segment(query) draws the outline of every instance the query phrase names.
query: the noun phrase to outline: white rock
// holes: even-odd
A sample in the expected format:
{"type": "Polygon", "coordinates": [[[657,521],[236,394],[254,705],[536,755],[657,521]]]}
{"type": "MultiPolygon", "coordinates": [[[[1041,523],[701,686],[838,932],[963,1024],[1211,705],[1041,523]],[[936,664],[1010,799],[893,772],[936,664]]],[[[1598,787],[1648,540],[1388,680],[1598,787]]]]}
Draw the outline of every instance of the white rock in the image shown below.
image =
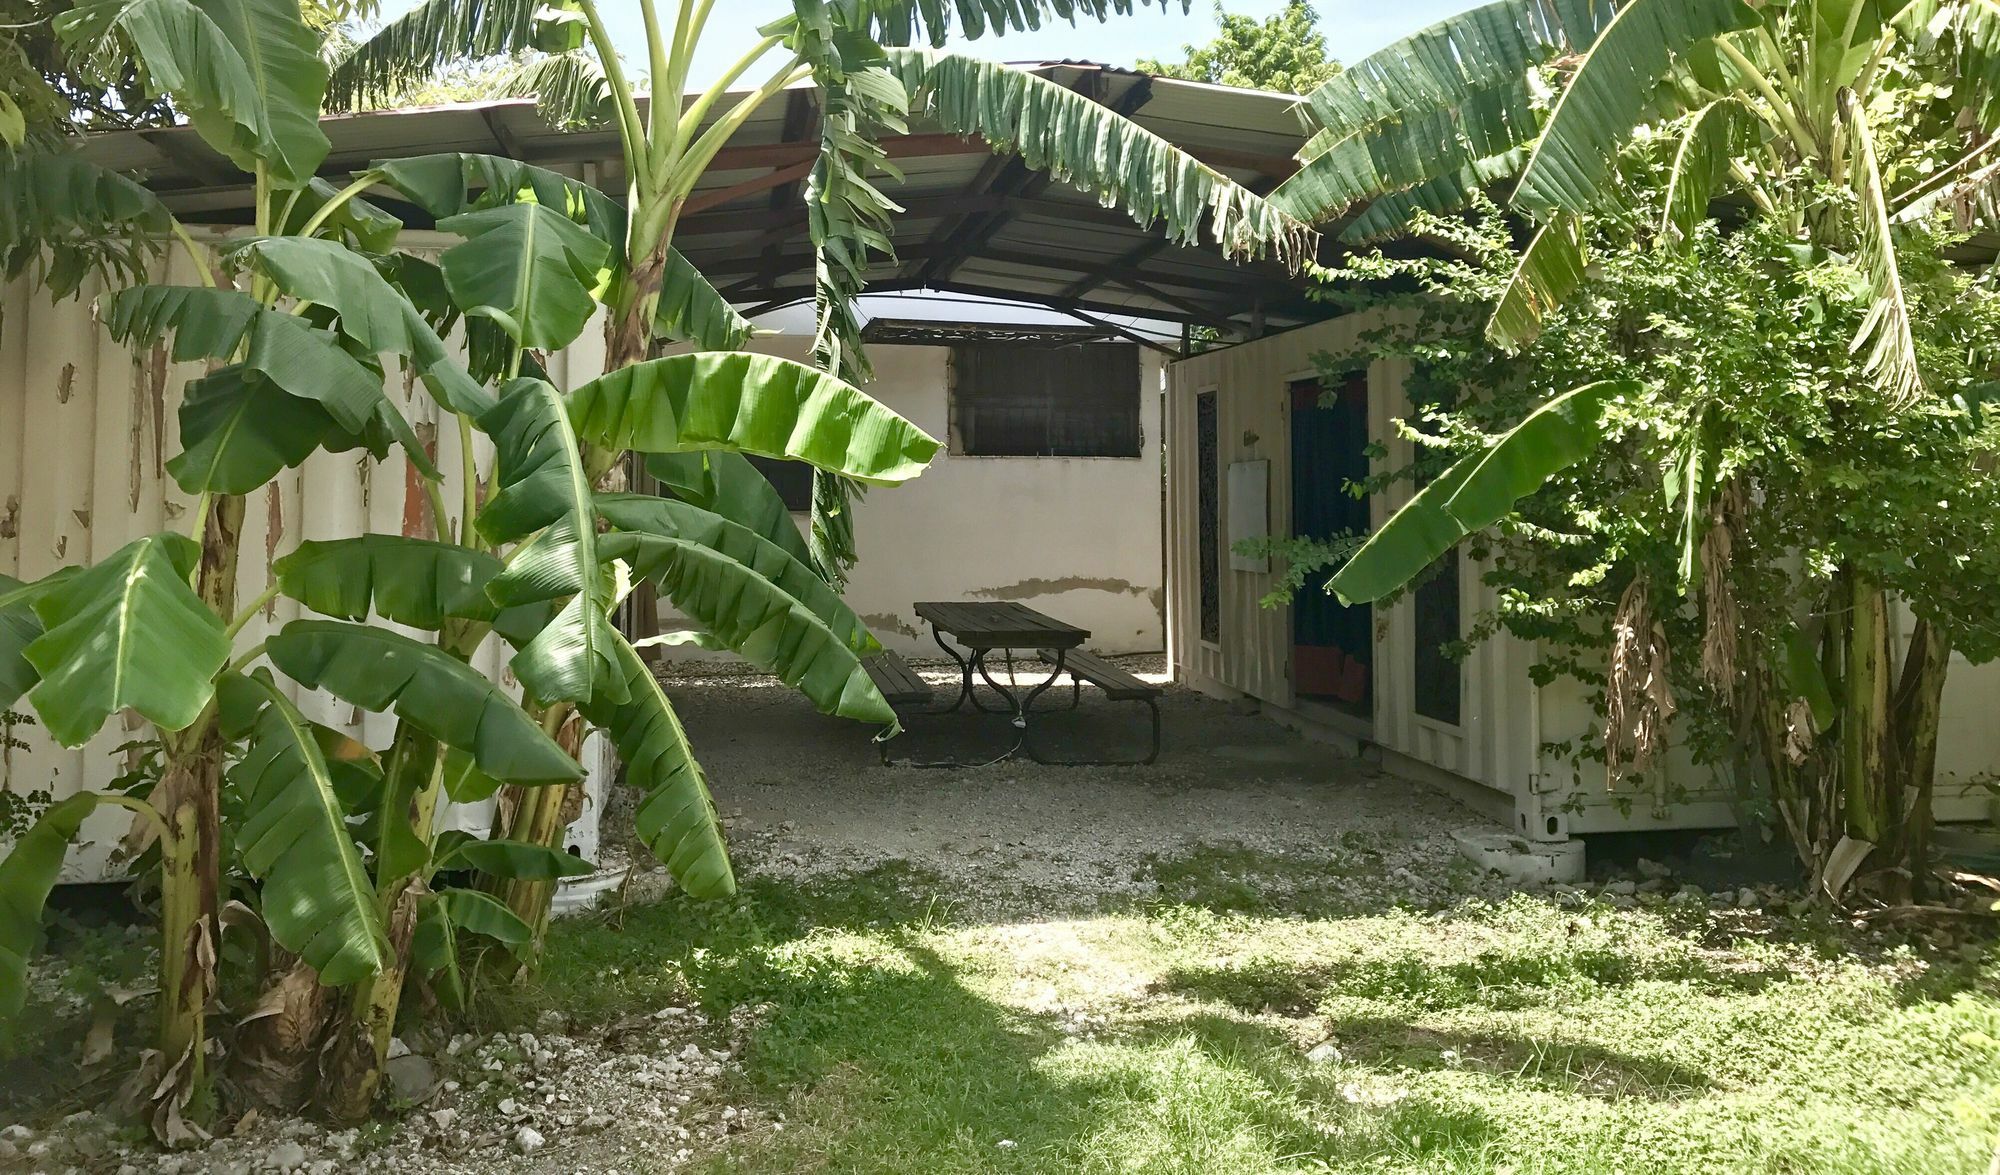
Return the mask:
{"type": "Polygon", "coordinates": [[[1643,877],[1654,880],[1665,879],[1671,874],[1671,869],[1664,864],[1640,856],[1636,862],[1636,868],[1643,877]]]}
{"type": "Polygon", "coordinates": [[[1750,888],[1743,888],[1736,894],[1736,905],[1740,908],[1748,909],[1756,907],[1760,900],[1756,891],[1750,888]]]}
{"type": "Polygon", "coordinates": [[[12,1124],[0,1130],[0,1138],[18,1144],[24,1143],[33,1139],[35,1133],[23,1124],[12,1124]]]}
{"type": "Polygon", "coordinates": [[[391,1037],[385,1059],[393,1059],[400,1056],[408,1055],[411,1051],[407,1044],[399,1037],[391,1037]]]}
{"type": "Polygon", "coordinates": [[[1014,1140],[1008,1139],[1002,1139],[997,1142],[996,1146],[1001,1149],[1013,1149],[1018,1145],[1014,1140]]]}
{"type": "Polygon", "coordinates": [[[498,1112],[504,1116],[512,1117],[517,1113],[518,1107],[516,1101],[511,1098],[504,1098],[497,1105],[498,1112]]]}
{"type": "Polygon", "coordinates": [[[428,1116],[440,1130],[446,1130],[450,1128],[456,1117],[457,1111],[451,1108],[442,1108],[430,1112],[428,1116]]]}
{"type": "Polygon", "coordinates": [[[514,1146],[523,1154],[531,1154],[542,1147],[546,1141],[543,1135],[531,1127],[523,1125],[514,1136],[514,1146]]]}
{"type": "Polygon", "coordinates": [[[267,1167],[281,1172],[292,1172],[305,1164],[307,1156],[304,1147],[296,1141],[286,1141],[273,1146],[264,1157],[264,1162],[267,1167]]]}
{"type": "Polygon", "coordinates": [[[1306,1059],[1310,1062],[1316,1064],[1325,1064],[1339,1061],[1341,1057],[1339,1050],[1331,1041],[1326,1041],[1315,1046],[1307,1052],[1306,1059]]]}

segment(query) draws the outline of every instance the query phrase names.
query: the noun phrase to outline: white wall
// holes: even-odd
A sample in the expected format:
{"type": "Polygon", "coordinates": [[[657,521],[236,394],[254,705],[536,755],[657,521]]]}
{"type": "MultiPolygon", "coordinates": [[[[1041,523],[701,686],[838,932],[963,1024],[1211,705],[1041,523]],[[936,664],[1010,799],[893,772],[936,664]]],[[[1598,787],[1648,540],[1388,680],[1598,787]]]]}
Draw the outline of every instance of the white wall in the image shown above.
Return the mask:
{"type": "MultiPolygon", "coordinates": [[[[1112,653],[1157,651],[1163,647],[1163,571],[1161,514],[1160,355],[1141,351],[1141,458],[973,457],[942,451],[923,475],[899,487],[871,487],[855,512],[858,564],[844,596],[887,647],[908,655],[939,656],[927,625],[912,611],[916,601],[1010,600],[1023,603],[1092,632],[1089,648],[1112,653]]],[[[942,441],[949,435],[948,346],[876,345],[868,349],[878,377],[865,390],[942,441]]],[[[754,349],[804,359],[810,340],[782,335],[756,339],[754,349]]],[[[670,648],[667,656],[700,655],[670,648]]]]}

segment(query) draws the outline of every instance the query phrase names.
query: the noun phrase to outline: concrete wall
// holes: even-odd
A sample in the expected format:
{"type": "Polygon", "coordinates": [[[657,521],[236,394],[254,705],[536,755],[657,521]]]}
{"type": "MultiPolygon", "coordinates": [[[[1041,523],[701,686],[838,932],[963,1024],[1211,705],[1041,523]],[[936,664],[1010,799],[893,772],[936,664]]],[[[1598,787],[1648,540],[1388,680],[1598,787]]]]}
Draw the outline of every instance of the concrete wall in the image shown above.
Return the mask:
{"type": "MultiPolygon", "coordinates": [[[[976,457],[944,451],[920,477],[899,487],[871,487],[855,513],[858,562],[845,598],[887,647],[908,655],[939,656],[927,625],[913,614],[916,601],[1016,600],[1091,631],[1090,648],[1112,654],[1163,649],[1164,591],[1161,516],[1161,355],[1144,350],[1141,369],[1141,458],[976,457]]],[[[942,441],[949,436],[949,347],[895,345],[868,349],[878,376],[865,390],[942,441]]],[[[804,359],[810,340],[792,334],[757,339],[753,349],[804,359]]],[[[701,656],[699,650],[667,649],[667,656],[701,656]]]]}

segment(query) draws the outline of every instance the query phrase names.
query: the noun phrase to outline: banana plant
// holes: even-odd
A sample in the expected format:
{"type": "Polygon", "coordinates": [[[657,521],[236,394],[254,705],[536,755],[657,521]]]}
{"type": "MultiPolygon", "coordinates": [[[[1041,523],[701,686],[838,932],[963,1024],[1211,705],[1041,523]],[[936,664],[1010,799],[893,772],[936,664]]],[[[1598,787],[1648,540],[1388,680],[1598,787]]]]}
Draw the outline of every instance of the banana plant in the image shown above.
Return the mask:
{"type": "MultiPolygon", "coordinates": [[[[318,175],[327,148],[317,120],[330,80],[293,0],[100,0],[61,17],[60,32],[79,54],[125,53],[207,142],[254,178],[254,233],[215,255],[140,186],[66,156],[11,162],[0,178],[65,173],[82,199],[68,209],[40,200],[0,224],[10,267],[53,255],[47,278],[62,293],[80,267],[137,277],[162,231],[195,262],[199,287],[134,286],[104,300],[99,312],[116,337],[212,366],[188,391],[172,477],[197,500],[194,534],[149,536],[94,567],[13,585],[0,596],[0,681],[71,745],[126,708],[153,722],[166,749],[163,777],[147,794],[93,793],[56,805],[0,865],[0,958],[10,977],[24,966],[63,847],[98,806],[131,809],[160,842],[163,960],[153,1126],[170,1143],[194,1138],[213,1107],[209,1060],[222,875],[235,866],[252,877],[270,936],[292,968],[269,976],[263,1016],[302,974],[331,993],[328,1016],[287,1033],[321,1063],[320,1108],[341,1119],[367,1113],[406,986],[427,981],[453,1004],[476,975],[462,952],[481,939],[533,966],[554,882],[575,868],[556,845],[573,806],[586,731],[602,729],[640,792],[639,835],[693,896],[727,895],[735,885],[705,778],[668,698],[610,612],[636,581],[654,586],[707,628],[703,638],[766,666],[826,712],[893,728],[894,716],[859,665],[876,641],[838,596],[851,551],[847,487],[899,484],[921,473],[938,443],[857,388],[867,369],[852,305],[871,251],[885,252],[891,203],[868,176],[885,158],[876,140],[918,113],[1022,155],[1188,240],[1205,220],[1230,254],[1303,258],[1314,238],[1306,227],[1124,119],[1043,80],[940,54],[887,50],[920,25],[941,45],[949,18],[933,5],[801,3],[685,111],[678,96],[711,6],[685,2],[671,27],[643,0],[654,102],[646,119],[590,0],[560,10],[433,0],[385,28],[332,72],[337,99],[408,82],[465,55],[566,49],[534,72],[588,118],[609,111],[633,181],[627,203],[518,161],[458,154],[382,160],[337,184],[318,175]],[[822,297],[814,366],[738,352],[751,328],[671,245],[681,205],[715,154],[761,101],[810,78],[827,114],[810,199],[822,297]],[[432,537],[361,534],[306,544],[277,562],[257,599],[235,598],[245,495],[324,449],[406,460],[431,503],[432,537]],[[395,364],[415,377],[461,434],[459,469],[439,471],[382,385],[395,364]],[[817,471],[822,508],[808,539],[780,512],[745,455],[804,461],[817,471]],[[569,390],[549,382],[536,354],[571,342],[602,308],[611,342],[605,375],[569,390]],[[306,719],[296,699],[309,692],[394,718],[388,746],[368,749],[306,719]],[[395,250],[397,224],[366,196],[394,190],[462,240],[434,260],[395,250]],[[441,803],[495,801],[491,836],[438,834],[441,803]],[[612,488],[637,453],[683,500],[635,499],[612,488]],[[290,622],[257,643],[245,633],[264,605],[282,594],[323,617],[290,622]],[[490,640],[510,647],[518,699],[472,668],[472,653],[490,640]],[[133,241],[128,251],[62,253],[85,229],[133,241]],[[781,63],[744,97],[728,90],[770,56],[781,63]],[[695,354],[648,358],[668,340],[692,343],[695,354]],[[459,869],[477,875],[471,888],[432,888],[459,869]]],[[[1128,10],[1129,0],[961,5],[964,31],[1128,10]]]]}
{"type": "MultiPolygon", "coordinates": [[[[1317,89],[1306,102],[1317,131],[1273,202],[1311,221],[1345,218],[1344,239],[1361,243],[1397,233],[1418,213],[1456,210],[1481,190],[1511,180],[1511,205],[1533,232],[1485,334],[1509,352],[1531,346],[1545,319],[1587,286],[1593,225],[1629,221],[1651,185],[1664,187],[1651,232],[1658,249],[1678,249],[1708,222],[1715,202],[1782,227],[1803,253],[1843,267],[1864,309],[1854,339],[1853,386],[1904,412],[1934,407],[1898,258],[1898,236],[1953,208],[1961,230],[1987,220],[2000,158],[2000,9],[1985,0],[1813,0],[1756,4],[1733,0],[1503,0],[1461,13],[1381,50],[1317,89]]],[[[1794,838],[1811,871],[1833,893],[1863,860],[1905,889],[1921,882],[1927,819],[1909,814],[1928,796],[1939,698],[1951,645],[1932,625],[1920,625],[1897,681],[1886,642],[1887,592],[1865,567],[1842,564],[1825,578],[1826,598],[1804,611],[1852,618],[1818,627],[1825,663],[1848,667],[1836,687],[1848,709],[1813,730],[1833,767],[1816,783],[1790,763],[1773,762],[1783,804],[1814,826],[1794,838]]],[[[1442,535],[1435,484],[1405,507],[1334,581],[1367,599],[1403,585],[1423,567],[1393,535],[1442,535]]],[[[1705,471],[1727,438],[1712,437],[1662,476],[1682,498],[1681,590],[1689,591],[1701,529],[1727,485],[1705,471]]],[[[1537,463],[1551,470],[1580,456],[1559,445],[1538,452],[1537,463]]],[[[1789,700],[1745,696],[1744,713],[1781,713],[1789,700]]],[[[1784,662],[1776,634],[1762,634],[1769,663],[1784,662]]]]}

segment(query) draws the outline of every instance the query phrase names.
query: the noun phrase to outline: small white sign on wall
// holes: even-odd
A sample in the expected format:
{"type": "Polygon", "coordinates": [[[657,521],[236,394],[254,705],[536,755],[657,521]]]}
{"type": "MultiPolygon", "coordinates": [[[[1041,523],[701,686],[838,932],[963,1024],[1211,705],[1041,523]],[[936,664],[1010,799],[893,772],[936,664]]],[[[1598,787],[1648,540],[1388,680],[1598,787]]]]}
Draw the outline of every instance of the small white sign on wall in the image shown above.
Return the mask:
{"type": "Polygon", "coordinates": [[[1269,536],[1269,460],[1251,460],[1230,463],[1227,473],[1227,541],[1229,549],[1229,564],[1232,570],[1262,573],[1269,572],[1269,558],[1263,555],[1245,555],[1237,552],[1236,546],[1241,540],[1269,536]]]}

